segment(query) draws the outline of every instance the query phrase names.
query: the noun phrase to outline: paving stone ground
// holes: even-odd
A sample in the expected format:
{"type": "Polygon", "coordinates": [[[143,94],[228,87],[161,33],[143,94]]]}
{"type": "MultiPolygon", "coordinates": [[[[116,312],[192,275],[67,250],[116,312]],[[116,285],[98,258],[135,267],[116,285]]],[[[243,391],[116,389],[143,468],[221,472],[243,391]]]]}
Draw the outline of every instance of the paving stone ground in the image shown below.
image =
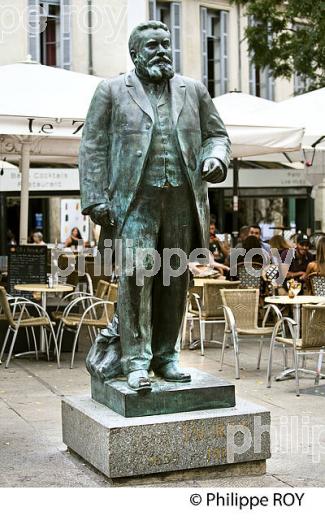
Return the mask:
{"type": "MultiPolygon", "coordinates": [[[[110,487],[114,486],[173,487],[282,487],[325,486],[325,397],[311,395],[295,396],[294,381],[274,382],[271,389],[266,388],[266,368],[268,352],[267,341],[262,357],[261,370],[256,370],[258,344],[245,342],[241,346],[241,380],[235,381],[234,376],[234,363],[232,349],[226,350],[224,371],[219,373],[220,347],[210,345],[205,350],[205,356],[201,356],[199,351],[189,351],[186,347],[181,354],[181,362],[184,367],[194,367],[225,378],[235,383],[237,396],[264,406],[271,411],[272,423],[272,457],[267,463],[267,473],[263,476],[220,478],[212,480],[201,475],[175,480],[172,475],[167,475],[110,481],[79,458],[69,453],[62,441],[61,430],[61,396],[89,394],[90,380],[84,365],[84,360],[88,347],[88,336],[82,336],[74,370],[69,369],[70,354],[65,352],[62,356],[62,368],[58,370],[54,362],[38,361],[30,357],[13,359],[8,369],[0,365],[0,487],[110,487]]],[[[274,372],[279,373],[282,367],[282,353],[275,353],[274,372]]],[[[313,387],[313,378],[301,378],[301,388],[313,387]]],[[[308,365],[313,366],[315,361],[310,361],[308,365]]]]}

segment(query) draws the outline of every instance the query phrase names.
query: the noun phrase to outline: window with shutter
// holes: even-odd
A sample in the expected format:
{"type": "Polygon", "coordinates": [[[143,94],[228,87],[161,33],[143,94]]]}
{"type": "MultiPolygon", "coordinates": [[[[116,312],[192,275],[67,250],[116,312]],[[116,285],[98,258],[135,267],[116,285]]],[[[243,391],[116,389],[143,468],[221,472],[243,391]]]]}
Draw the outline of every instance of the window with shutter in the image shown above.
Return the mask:
{"type": "Polygon", "coordinates": [[[171,32],[172,45],[173,51],[173,60],[175,71],[180,74],[181,70],[181,2],[155,2],[155,5],[150,7],[150,2],[149,5],[149,11],[155,9],[155,15],[154,19],[160,21],[168,26],[171,32]]]}
{"type": "Polygon", "coordinates": [[[228,89],[228,58],[229,52],[228,47],[229,13],[226,11],[214,10],[201,7],[201,37],[202,59],[202,76],[203,82],[207,87],[210,94],[213,97],[226,93],[228,89]]]}
{"type": "MultiPolygon", "coordinates": [[[[268,67],[263,68],[257,67],[250,57],[249,64],[249,93],[256,96],[271,100],[275,100],[275,81],[273,76],[268,67]]],[[[256,21],[253,16],[248,16],[248,26],[256,25],[256,21]]],[[[270,33],[269,37],[271,40],[272,36],[270,33]]]]}
{"type": "Polygon", "coordinates": [[[40,10],[40,22],[42,26],[42,30],[39,37],[40,39],[40,62],[45,65],[52,66],[60,66],[60,0],[47,1],[39,2],[40,10]]]}
{"type": "Polygon", "coordinates": [[[49,66],[55,66],[70,69],[71,65],[71,0],[28,0],[28,48],[33,60],[49,66]]]}

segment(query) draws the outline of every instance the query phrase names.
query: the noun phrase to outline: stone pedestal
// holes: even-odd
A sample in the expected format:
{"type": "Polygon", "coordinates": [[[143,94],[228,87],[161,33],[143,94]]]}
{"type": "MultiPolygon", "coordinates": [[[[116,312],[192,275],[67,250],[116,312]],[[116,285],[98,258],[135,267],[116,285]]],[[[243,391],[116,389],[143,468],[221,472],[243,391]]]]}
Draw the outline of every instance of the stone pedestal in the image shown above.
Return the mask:
{"type": "Polygon", "coordinates": [[[152,391],[140,395],[128,387],[126,378],[119,378],[112,381],[103,382],[96,378],[92,378],[91,382],[92,398],[98,402],[126,417],[139,417],[164,414],[221,408],[227,408],[235,406],[235,386],[223,379],[196,369],[189,369],[185,371],[191,374],[191,382],[185,383],[171,383],[157,377],[152,378],[152,391]]]}
{"type": "Polygon", "coordinates": [[[264,472],[266,459],[270,457],[270,414],[265,408],[238,399],[235,407],[140,417],[126,418],[87,397],[63,398],[62,405],[63,443],[104,474],[110,478],[130,477],[176,471],[183,471],[204,468],[208,470],[234,467],[237,475],[251,474],[250,462],[259,473],[264,472]]]}

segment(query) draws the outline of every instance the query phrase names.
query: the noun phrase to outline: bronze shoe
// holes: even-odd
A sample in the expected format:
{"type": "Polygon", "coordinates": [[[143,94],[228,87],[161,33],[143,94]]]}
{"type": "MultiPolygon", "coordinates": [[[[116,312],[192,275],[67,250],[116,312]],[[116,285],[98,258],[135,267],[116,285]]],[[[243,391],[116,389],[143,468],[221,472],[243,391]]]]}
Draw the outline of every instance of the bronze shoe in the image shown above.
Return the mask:
{"type": "Polygon", "coordinates": [[[158,368],[160,369],[155,370],[155,374],[161,377],[166,381],[171,382],[176,382],[181,383],[190,382],[191,380],[191,375],[185,373],[181,371],[176,363],[169,363],[160,367],[158,368]]]}
{"type": "Polygon", "coordinates": [[[149,392],[152,390],[151,386],[151,382],[147,370],[136,370],[136,371],[129,372],[127,381],[130,388],[138,392],[149,392]]]}

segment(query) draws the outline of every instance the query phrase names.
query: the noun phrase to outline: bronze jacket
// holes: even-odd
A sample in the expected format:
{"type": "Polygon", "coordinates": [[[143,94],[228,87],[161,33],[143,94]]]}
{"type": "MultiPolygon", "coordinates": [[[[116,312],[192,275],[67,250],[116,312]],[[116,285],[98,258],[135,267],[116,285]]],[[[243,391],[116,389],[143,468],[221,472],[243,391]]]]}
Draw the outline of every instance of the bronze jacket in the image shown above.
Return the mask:
{"type": "MultiPolygon", "coordinates": [[[[108,203],[110,210],[109,224],[101,229],[101,241],[106,238],[118,238],[132,201],[137,193],[150,149],[154,116],[152,107],[134,70],[110,80],[104,80],[98,85],[89,108],[82,136],[79,158],[81,205],[84,214],[88,213],[92,206],[102,203],[108,203]]],[[[201,82],[176,74],[169,82],[171,95],[172,115],[178,139],[179,149],[193,194],[194,203],[197,213],[198,230],[196,247],[207,247],[208,241],[209,209],[206,182],[202,180],[201,171],[203,161],[207,158],[214,157],[219,159],[223,166],[225,178],[230,158],[230,141],[223,123],[206,88],[201,82]]]]}

